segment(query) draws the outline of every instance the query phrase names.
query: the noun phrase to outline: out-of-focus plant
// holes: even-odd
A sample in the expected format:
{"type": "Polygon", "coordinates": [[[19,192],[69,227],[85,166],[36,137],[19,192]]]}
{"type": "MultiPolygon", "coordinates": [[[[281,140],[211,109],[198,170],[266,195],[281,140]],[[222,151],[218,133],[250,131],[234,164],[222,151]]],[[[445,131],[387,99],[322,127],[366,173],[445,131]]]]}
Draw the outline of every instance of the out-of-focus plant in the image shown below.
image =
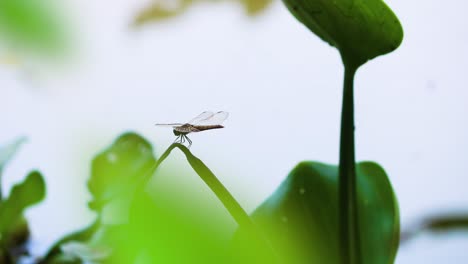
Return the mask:
{"type": "MultiPolygon", "coordinates": [[[[133,23],[138,26],[151,22],[155,22],[165,20],[181,15],[187,11],[190,7],[197,3],[206,2],[227,2],[223,0],[161,0],[155,0],[152,4],[140,11],[137,15],[133,23]]],[[[268,8],[274,0],[235,0],[236,2],[240,2],[244,7],[246,14],[250,16],[255,16],[268,8]]]]}
{"type": "Polygon", "coordinates": [[[8,196],[2,195],[2,191],[1,179],[3,170],[8,161],[11,159],[24,141],[24,139],[20,139],[10,144],[0,148],[0,263],[15,263],[22,254],[26,252],[25,247],[29,237],[29,230],[27,221],[24,215],[24,211],[29,207],[42,201],[45,196],[45,183],[41,174],[36,171],[30,172],[24,181],[13,186],[8,196]]]}
{"type": "Polygon", "coordinates": [[[55,243],[41,261],[41,263],[60,263],[66,261],[76,261],[76,257],[83,257],[83,247],[95,248],[108,248],[100,244],[103,239],[98,237],[103,233],[107,233],[111,230],[120,230],[114,227],[126,222],[127,221],[121,218],[128,217],[129,204],[134,194],[135,188],[145,175],[150,174],[156,161],[151,144],[138,135],[133,133],[126,133],[117,138],[115,142],[108,148],[99,154],[93,159],[91,169],[91,176],[88,182],[88,188],[93,197],[89,205],[90,209],[96,212],[96,219],[87,227],[64,237],[55,243]],[[70,243],[75,243],[73,247],[66,247],[70,243]],[[82,243],[82,247],[75,247],[77,243],[82,243]],[[78,249],[78,252],[73,252],[74,249],[78,249]]]}
{"type": "Polygon", "coordinates": [[[228,247],[231,233],[228,225],[218,217],[219,213],[199,202],[199,198],[193,197],[192,204],[184,204],[179,199],[180,189],[168,189],[163,187],[148,189],[148,182],[161,164],[169,155],[174,148],[180,149],[185,155],[190,165],[213,192],[236,222],[248,232],[250,241],[247,243],[258,249],[257,254],[264,260],[275,258],[269,243],[252,222],[247,214],[206,165],[191,153],[189,149],[180,144],[172,144],[156,161],[151,146],[145,139],[134,133],[126,133],[121,136],[107,149],[95,157],[92,164],[92,171],[88,186],[94,198],[89,207],[97,212],[97,217],[89,227],[66,236],[53,245],[39,263],[73,263],[77,261],[99,261],[99,263],[136,263],[139,259],[143,263],[222,263],[234,258],[228,247]]]}
{"type": "MultiPolygon", "coordinates": [[[[67,46],[64,20],[55,4],[52,0],[38,0],[34,1],[24,0],[0,0],[0,46],[6,47],[4,52],[11,53],[25,53],[39,55],[53,55],[62,54],[67,46]]],[[[8,54],[9,58],[14,55],[8,54]]]]}
{"type": "Polygon", "coordinates": [[[457,231],[461,230],[468,231],[468,213],[452,213],[450,214],[442,214],[434,215],[426,217],[422,220],[407,228],[401,233],[400,243],[405,243],[416,237],[420,234],[425,232],[436,233],[443,233],[457,231]]]}

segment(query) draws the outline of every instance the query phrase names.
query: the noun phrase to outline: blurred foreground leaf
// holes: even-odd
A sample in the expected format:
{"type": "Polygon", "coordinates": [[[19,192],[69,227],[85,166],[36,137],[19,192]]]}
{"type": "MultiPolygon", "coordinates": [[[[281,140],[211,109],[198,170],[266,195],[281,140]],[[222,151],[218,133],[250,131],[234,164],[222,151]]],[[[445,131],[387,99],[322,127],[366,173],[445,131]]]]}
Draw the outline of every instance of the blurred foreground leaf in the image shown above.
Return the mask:
{"type": "Polygon", "coordinates": [[[93,201],[90,202],[90,207],[95,210],[100,211],[104,205],[113,199],[121,198],[123,194],[128,193],[146,174],[151,173],[151,169],[154,165],[156,161],[151,144],[146,140],[140,136],[134,133],[126,133],[117,138],[112,145],[94,158],[92,162],[92,168],[91,177],[88,183],[88,187],[93,197],[93,201]]]}
{"type": "MultiPolygon", "coordinates": [[[[89,226],[83,229],[64,236],[51,246],[47,253],[39,263],[43,264],[50,263],[80,263],[80,259],[92,257],[94,248],[99,251],[94,253],[98,254],[103,253],[99,250],[106,247],[106,243],[100,240],[109,240],[108,235],[103,238],[101,233],[110,230],[113,235],[121,230],[125,232],[123,225],[112,227],[114,218],[124,219],[128,218],[129,203],[134,194],[136,188],[143,178],[152,174],[156,160],[153,153],[153,149],[150,143],[142,137],[135,133],[128,132],[121,135],[106,149],[100,153],[92,160],[91,171],[91,176],[88,182],[88,188],[94,198],[89,203],[89,207],[97,212],[97,217],[89,226]],[[113,214],[109,215],[108,211],[109,207],[113,207],[117,209],[113,214]],[[72,245],[71,247],[63,246],[65,245],[72,245]]],[[[125,239],[119,236],[118,240],[125,239]]]]}
{"type": "Polygon", "coordinates": [[[98,217],[94,222],[87,227],[67,235],[62,238],[49,248],[48,252],[45,255],[37,264],[56,263],[61,263],[76,262],[76,258],[67,254],[62,251],[62,245],[75,241],[76,242],[85,242],[90,240],[99,229],[101,224],[98,217]]]}
{"type": "Polygon", "coordinates": [[[80,242],[75,241],[71,241],[66,243],[61,246],[62,252],[66,255],[70,256],[70,259],[78,259],[86,263],[99,263],[105,259],[108,258],[112,251],[108,248],[102,247],[96,247],[80,242]]]}
{"type": "Polygon", "coordinates": [[[32,172],[23,183],[15,185],[12,189],[9,197],[5,199],[2,194],[2,171],[6,164],[14,155],[25,140],[25,138],[19,138],[18,140],[6,146],[0,148],[0,263],[8,263],[16,261],[16,259],[23,251],[23,247],[29,236],[29,229],[28,224],[24,216],[23,212],[27,207],[36,203],[43,199],[45,195],[45,185],[41,175],[37,172],[32,172]]]}
{"type": "Polygon", "coordinates": [[[242,4],[243,4],[247,14],[251,16],[256,15],[267,9],[271,4],[274,1],[272,0],[240,0],[242,4]]]}
{"type": "MultiPolygon", "coordinates": [[[[340,263],[339,253],[338,212],[338,167],[314,162],[302,162],[292,171],[276,192],[261,205],[252,215],[253,219],[267,235],[282,258],[284,263],[324,263],[331,264],[340,263]]],[[[386,264],[393,263],[398,248],[399,232],[399,215],[397,202],[392,188],[385,172],[379,165],[371,162],[357,163],[357,188],[360,230],[361,230],[361,244],[364,255],[363,263],[374,264],[386,264]]],[[[250,250],[242,244],[246,242],[241,228],[235,236],[234,244],[236,249],[250,250]]],[[[253,250],[250,254],[255,255],[255,247],[253,250]]]]}
{"type": "MultiPolygon", "coordinates": [[[[206,0],[181,0],[179,1],[156,1],[149,6],[140,11],[136,17],[134,23],[136,25],[142,25],[151,22],[156,22],[164,20],[175,17],[181,15],[186,12],[188,8],[197,3],[206,2],[211,2],[209,3],[218,2],[218,3],[227,1],[223,0],[218,0],[214,1],[206,0]]],[[[249,16],[253,16],[257,15],[268,8],[274,0],[235,0],[240,2],[244,7],[245,11],[249,16]]]]}
{"type": "Polygon", "coordinates": [[[17,151],[22,144],[26,141],[26,138],[20,138],[5,146],[0,147],[0,174],[3,169],[5,165],[13,156],[17,151]]]}
{"type": "Polygon", "coordinates": [[[339,50],[345,64],[356,68],[367,61],[376,57],[390,52],[396,49],[401,43],[403,36],[403,29],[398,19],[389,7],[381,0],[335,0],[331,1],[311,0],[283,0],[290,11],[297,19],[322,39],[339,50]]]}
{"type": "Polygon", "coordinates": [[[58,11],[55,8],[52,1],[48,0],[0,0],[0,42],[4,42],[10,47],[30,50],[41,53],[55,53],[61,50],[64,46],[65,38],[63,28],[63,21],[61,21],[58,11]]]}
{"type": "Polygon", "coordinates": [[[3,198],[2,193],[2,176],[3,170],[5,166],[11,159],[18,150],[20,146],[24,143],[26,139],[24,138],[20,138],[5,146],[0,147],[0,202],[3,198]]]}
{"type": "MultiPolygon", "coordinates": [[[[115,259],[130,261],[138,255],[143,249],[146,263],[237,263],[228,261],[232,259],[227,250],[229,230],[222,221],[216,220],[217,212],[210,209],[206,203],[196,203],[197,197],[189,201],[182,201],[179,192],[185,192],[180,189],[173,189],[159,186],[158,190],[152,189],[150,193],[157,193],[159,199],[155,202],[145,189],[151,174],[147,177],[139,187],[132,202],[130,215],[132,220],[128,226],[131,230],[127,233],[136,236],[131,240],[140,242],[139,247],[136,242],[133,249],[119,249],[114,252],[127,252],[125,256],[114,256],[110,263],[123,263],[127,262],[115,262],[115,259]]],[[[159,157],[154,170],[166,159],[174,148],[179,148],[185,155],[189,163],[194,170],[216,196],[235,221],[247,231],[249,238],[248,245],[255,245],[262,260],[266,260],[264,253],[272,255],[271,246],[260,233],[248,215],[202,160],[193,155],[188,148],[181,144],[174,143],[159,157]]]]}
{"type": "Polygon", "coordinates": [[[214,208],[208,203],[204,203],[202,198],[196,195],[196,191],[189,188],[183,188],[184,195],[191,198],[181,198],[179,193],[181,189],[164,185],[141,193],[137,193],[131,212],[131,219],[128,225],[123,226],[125,239],[113,239],[115,254],[108,263],[116,264],[135,263],[138,259],[143,263],[229,263],[226,255],[231,227],[232,223],[226,222],[225,213],[218,208],[214,208]],[[130,246],[126,240],[133,241],[130,246]]]}
{"type": "Polygon", "coordinates": [[[39,202],[45,198],[45,184],[44,180],[42,176],[39,172],[35,171],[31,172],[23,182],[15,185],[12,189],[9,197],[0,204],[0,233],[8,232],[12,226],[19,220],[23,213],[26,208],[39,202]]]}
{"type": "Polygon", "coordinates": [[[108,149],[97,155],[92,164],[92,175],[88,185],[94,199],[91,205],[98,213],[96,221],[87,228],[64,237],[53,245],[40,264],[61,263],[71,263],[84,259],[100,258],[99,263],[123,264],[136,263],[230,263],[231,256],[227,250],[234,225],[234,221],[228,216],[227,211],[242,226],[244,226],[251,240],[247,243],[258,248],[265,248],[264,238],[259,236],[250,218],[206,165],[191,153],[188,148],[180,144],[172,144],[157,161],[153,156],[151,145],[144,139],[135,133],[126,133],[118,138],[108,149]],[[195,171],[217,197],[227,210],[214,206],[210,202],[199,197],[200,193],[183,184],[177,186],[160,183],[150,189],[147,184],[156,169],[169,155],[174,148],[179,148],[185,155],[189,163],[195,171]],[[121,205],[120,208],[129,207],[129,210],[117,210],[113,217],[118,218],[126,218],[126,220],[115,223],[104,221],[106,208],[123,200],[131,200],[129,204],[121,205]],[[72,247],[65,247],[71,243],[72,247]]]}
{"type": "Polygon", "coordinates": [[[23,182],[15,185],[12,189],[9,197],[0,203],[0,242],[8,246],[12,246],[19,242],[24,242],[17,237],[23,237],[23,241],[27,236],[27,225],[24,216],[25,209],[39,202],[45,198],[46,189],[44,180],[42,176],[39,172],[35,171],[29,174],[23,182]]]}

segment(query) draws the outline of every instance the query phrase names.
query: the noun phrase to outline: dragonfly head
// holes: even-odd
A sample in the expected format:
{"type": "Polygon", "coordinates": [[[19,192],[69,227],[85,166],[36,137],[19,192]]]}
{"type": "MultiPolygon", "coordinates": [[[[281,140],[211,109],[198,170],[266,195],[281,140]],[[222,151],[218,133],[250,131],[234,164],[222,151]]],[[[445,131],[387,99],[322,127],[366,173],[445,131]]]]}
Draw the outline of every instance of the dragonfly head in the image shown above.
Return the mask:
{"type": "Polygon", "coordinates": [[[175,136],[178,136],[182,134],[182,133],[178,131],[175,129],[174,128],[173,132],[175,136]]]}

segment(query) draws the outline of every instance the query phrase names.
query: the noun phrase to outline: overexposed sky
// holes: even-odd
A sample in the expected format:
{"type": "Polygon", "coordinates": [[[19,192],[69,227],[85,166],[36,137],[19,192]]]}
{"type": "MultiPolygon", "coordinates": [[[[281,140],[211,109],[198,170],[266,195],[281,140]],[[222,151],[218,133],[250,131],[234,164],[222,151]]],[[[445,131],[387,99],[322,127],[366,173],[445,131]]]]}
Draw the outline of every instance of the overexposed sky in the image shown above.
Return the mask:
{"type": "MultiPolygon", "coordinates": [[[[27,135],[29,140],[5,172],[4,181],[7,187],[22,179],[30,168],[39,168],[45,175],[48,187],[47,201],[29,211],[35,238],[50,243],[63,233],[82,226],[92,218],[84,201],[90,199],[85,183],[89,175],[89,160],[122,132],[130,130],[139,132],[154,143],[158,156],[174,139],[172,131],[152,126],[157,122],[184,122],[205,110],[223,110],[231,112],[225,129],[193,135],[193,153],[203,159],[246,209],[252,210],[272,193],[298,161],[311,160],[337,164],[343,68],[337,51],[311,33],[291,16],[281,2],[277,2],[263,14],[253,18],[246,17],[240,5],[231,2],[194,5],[184,16],[159,24],[151,24],[135,30],[128,27],[135,13],[148,2],[123,0],[109,2],[72,0],[68,5],[77,43],[75,56],[63,65],[49,65],[24,59],[19,66],[0,65],[0,124],[0,143],[6,142],[20,135],[27,135]]],[[[468,4],[461,0],[435,1],[414,1],[390,0],[386,1],[399,17],[404,27],[405,37],[401,47],[393,53],[373,60],[360,69],[356,78],[356,122],[357,160],[375,160],[385,168],[391,179],[399,200],[403,227],[428,214],[463,209],[468,212],[467,174],[468,168],[468,89],[466,79],[468,64],[468,22],[464,17],[468,4]]],[[[468,239],[466,234],[449,236],[423,236],[400,249],[397,263],[466,263],[468,239]]],[[[181,155],[175,154],[169,162],[174,165],[186,162],[181,155]]],[[[204,188],[195,177],[185,180],[204,188]]]]}

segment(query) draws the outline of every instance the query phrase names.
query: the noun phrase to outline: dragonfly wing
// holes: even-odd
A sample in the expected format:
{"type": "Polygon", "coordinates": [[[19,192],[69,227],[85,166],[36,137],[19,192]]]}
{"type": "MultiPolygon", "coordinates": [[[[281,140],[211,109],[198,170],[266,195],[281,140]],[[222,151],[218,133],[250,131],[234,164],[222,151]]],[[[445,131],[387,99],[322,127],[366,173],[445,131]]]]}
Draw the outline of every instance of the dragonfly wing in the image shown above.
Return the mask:
{"type": "Polygon", "coordinates": [[[220,125],[228,118],[229,114],[230,113],[223,111],[221,111],[211,115],[210,116],[195,123],[189,123],[196,126],[207,126],[220,125]]]}
{"type": "Polygon", "coordinates": [[[190,124],[196,124],[203,121],[204,120],[211,118],[214,114],[212,111],[206,111],[199,114],[199,115],[188,122],[190,124]]]}
{"type": "Polygon", "coordinates": [[[155,124],[156,126],[167,127],[174,127],[184,125],[181,123],[171,123],[169,124],[155,124]]]}

